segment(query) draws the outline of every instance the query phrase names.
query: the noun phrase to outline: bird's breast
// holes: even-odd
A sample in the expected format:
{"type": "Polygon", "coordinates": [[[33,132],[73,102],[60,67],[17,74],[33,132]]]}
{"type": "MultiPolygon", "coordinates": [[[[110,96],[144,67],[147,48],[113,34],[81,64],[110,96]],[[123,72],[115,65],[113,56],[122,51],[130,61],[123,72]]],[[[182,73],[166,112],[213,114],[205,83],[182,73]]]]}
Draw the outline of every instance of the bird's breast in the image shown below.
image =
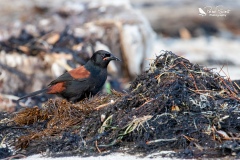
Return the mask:
{"type": "Polygon", "coordinates": [[[93,72],[90,77],[91,77],[91,81],[93,86],[94,86],[94,89],[98,88],[102,89],[101,88],[104,84],[107,78],[107,71],[103,70],[99,72],[93,72]]]}

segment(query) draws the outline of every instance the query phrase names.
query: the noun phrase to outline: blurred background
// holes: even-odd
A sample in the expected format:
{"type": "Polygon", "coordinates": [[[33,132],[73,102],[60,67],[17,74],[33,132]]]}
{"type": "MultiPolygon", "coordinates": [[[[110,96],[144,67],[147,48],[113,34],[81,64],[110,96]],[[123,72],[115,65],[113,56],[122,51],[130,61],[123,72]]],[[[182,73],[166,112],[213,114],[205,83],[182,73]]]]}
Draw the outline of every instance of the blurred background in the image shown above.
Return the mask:
{"type": "MultiPolygon", "coordinates": [[[[129,88],[129,82],[148,68],[149,64],[162,51],[167,50],[184,57],[188,59],[193,63],[197,63],[206,67],[215,68],[215,72],[232,79],[240,79],[240,36],[240,1],[228,0],[229,1],[209,0],[198,1],[186,0],[114,0],[70,0],[66,1],[62,0],[13,0],[9,1],[5,0],[0,0],[0,98],[1,110],[13,111],[14,102],[18,97],[45,87],[52,80],[64,72],[80,65],[84,65],[95,50],[103,49],[108,50],[123,60],[122,63],[112,63],[109,67],[109,77],[104,90],[108,92],[108,85],[111,89],[122,90],[129,88]]],[[[34,100],[44,102],[48,97],[44,95],[34,100]]],[[[24,103],[27,105],[33,101],[28,100],[24,103]]]]}

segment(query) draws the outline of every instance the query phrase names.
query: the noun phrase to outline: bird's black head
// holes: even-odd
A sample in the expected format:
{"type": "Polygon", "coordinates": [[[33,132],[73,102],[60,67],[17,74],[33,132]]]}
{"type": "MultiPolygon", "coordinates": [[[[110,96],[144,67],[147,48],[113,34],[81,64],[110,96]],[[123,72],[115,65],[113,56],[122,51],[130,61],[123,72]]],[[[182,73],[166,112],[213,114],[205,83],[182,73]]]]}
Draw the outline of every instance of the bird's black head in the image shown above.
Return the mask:
{"type": "Polygon", "coordinates": [[[90,60],[96,65],[100,67],[106,68],[110,61],[113,60],[119,61],[121,60],[110,53],[106,51],[102,50],[98,50],[100,51],[96,51],[93,55],[90,60]]]}

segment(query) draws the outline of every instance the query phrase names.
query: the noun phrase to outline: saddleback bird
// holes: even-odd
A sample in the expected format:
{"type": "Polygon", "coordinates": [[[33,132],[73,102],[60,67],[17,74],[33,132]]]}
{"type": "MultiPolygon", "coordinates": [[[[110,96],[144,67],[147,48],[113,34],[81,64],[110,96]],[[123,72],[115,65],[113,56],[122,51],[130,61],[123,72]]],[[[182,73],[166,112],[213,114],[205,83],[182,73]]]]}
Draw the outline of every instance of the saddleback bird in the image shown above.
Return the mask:
{"type": "Polygon", "coordinates": [[[107,76],[107,67],[109,63],[111,60],[115,60],[119,61],[121,60],[116,57],[109,52],[102,50],[98,50],[100,51],[95,52],[90,59],[86,64],[70,71],[66,72],[50,83],[47,88],[31,93],[18,99],[18,101],[25,98],[34,96],[39,94],[45,92],[49,94],[55,94],[64,98],[68,100],[69,101],[76,102],[90,96],[93,96],[99,92],[104,84],[106,80],[107,76]]]}

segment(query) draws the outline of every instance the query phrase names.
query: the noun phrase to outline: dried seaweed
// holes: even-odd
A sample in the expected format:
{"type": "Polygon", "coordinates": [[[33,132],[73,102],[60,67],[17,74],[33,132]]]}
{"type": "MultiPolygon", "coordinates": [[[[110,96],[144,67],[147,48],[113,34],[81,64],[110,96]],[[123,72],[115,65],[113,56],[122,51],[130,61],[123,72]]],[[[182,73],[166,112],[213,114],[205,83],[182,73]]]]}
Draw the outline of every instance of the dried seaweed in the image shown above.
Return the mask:
{"type": "Polygon", "coordinates": [[[23,153],[27,155],[36,153],[45,152],[50,156],[54,156],[79,155],[83,156],[102,153],[109,153],[113,151],[120,151],[122,147],[127,147],[129,152],[136,153],[142,152],[146,154],[161,150],[173,150],[177,152],[173,155],[181,158],[214,157],[220,157],[226,155],[234,155],[239,156],[240,122],[239,118],[240,108],[239,90],[237,81],[233,82],[229,79],[221,76],[210,69],[202,67],[196,64],[192,64],[188,60],[166,51],[155,59],[149,70],[140,75],[132,82],[128,92],[124,94],[113,91],[112,94],[102,94],[75,104],[70,103],[64,100],[49,100],[42,108],[38,107],[24,109],[16,114],[12,120],[10,127],[7,131],[12,131],[17,126],[27,126],[25,134],[15,135],[15,143],[11,143],[17,148],[22,149],[19,153],[23,153]]]}

